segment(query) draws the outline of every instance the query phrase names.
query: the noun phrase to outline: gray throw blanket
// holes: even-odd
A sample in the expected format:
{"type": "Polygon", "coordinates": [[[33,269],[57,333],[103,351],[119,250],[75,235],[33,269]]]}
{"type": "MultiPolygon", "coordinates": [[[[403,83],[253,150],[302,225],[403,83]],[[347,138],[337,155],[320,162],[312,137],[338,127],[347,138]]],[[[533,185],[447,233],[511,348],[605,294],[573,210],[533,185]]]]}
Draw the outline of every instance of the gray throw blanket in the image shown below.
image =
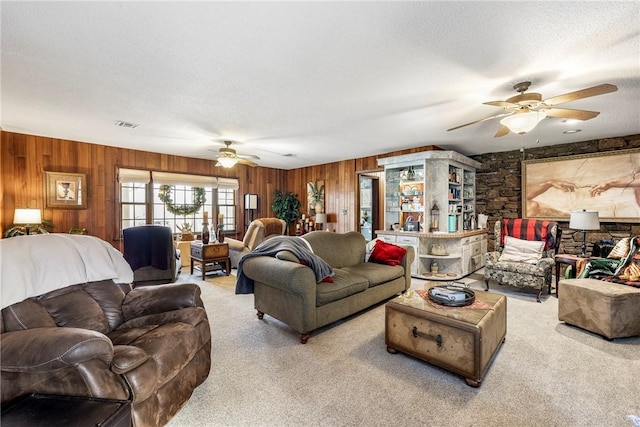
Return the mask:
{"type": "Polygon", "coordinates": [[[246,276],[243,272],[243,265],[244,261],[250,258],[258,256],[267,256],[274,257],[278,252],[285,251],[289,251],[314,271],[317,283],[328,277],[333,277],[334,273],[332,267],[325,261],[310,250],[307,242],[300,237],[294,236],[274,236],[260,243],[253,251],[246,254],[239,261],[236,284],[236,294],[246,294],[253,293],[254,287],[254,281],[246,276]]]}

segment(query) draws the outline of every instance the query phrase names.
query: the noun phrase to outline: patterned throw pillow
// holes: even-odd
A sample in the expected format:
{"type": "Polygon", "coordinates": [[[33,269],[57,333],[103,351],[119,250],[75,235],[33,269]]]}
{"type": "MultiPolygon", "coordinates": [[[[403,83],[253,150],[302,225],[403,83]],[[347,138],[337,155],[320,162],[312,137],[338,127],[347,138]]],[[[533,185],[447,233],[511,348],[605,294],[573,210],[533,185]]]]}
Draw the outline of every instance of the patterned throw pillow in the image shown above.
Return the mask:
{"type": "Polygon", "coordinates": [[[609,254],[607,258],[612,259],[621,259],[625,257],[629,250],[631,237],[627,237],[620,240],[609,254]]]}

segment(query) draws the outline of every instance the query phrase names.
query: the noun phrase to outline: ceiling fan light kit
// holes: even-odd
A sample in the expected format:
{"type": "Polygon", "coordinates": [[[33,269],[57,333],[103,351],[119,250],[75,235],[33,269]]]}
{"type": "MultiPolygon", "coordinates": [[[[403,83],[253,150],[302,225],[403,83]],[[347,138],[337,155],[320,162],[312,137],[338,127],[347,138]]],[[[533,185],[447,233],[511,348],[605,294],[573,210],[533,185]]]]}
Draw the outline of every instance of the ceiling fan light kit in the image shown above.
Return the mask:
{"type": "Polygon", "coordinates": [[[231,168],[239,163],[253,167],[257,166],[257,164],[246,159],[248,158],[259,159],[259,157],[255,155],[242,155],[237,153],[235,149],[229,148],[233,141],[223,141],[226,147],[218,149],[217,161],[216,166],[221,166],[227,168],[231,168]]]}
{"type": "Polygon", "coordinates": [[[506,117],[500,120],[501,124],[509,128],[510,131],[519,134],[524,134],[534,129],[538,123],[547,117],[547,114],[543,111],[529,111],[527,112],[514,114],[506,117]]]}
{"type": "Polygon", "coordinates": [[[234,158],[228,157],[221,157],[218,159],[218,163],[216,166],[220,165],[221,166],[226,168],[230,168],[237,164],[238,160],[234,158]]]}
{"type": "Polygon", "coordinates": [[[525,134],[535,128],[540,121],[547,117],[552,117],[585,121],[592,119],[599,115],[599,112],[573,109],[556,108],[556,105],[568,102],[613,92],[618,90],[617,86],[609,84],[604,84],[549,98],[543,100],[542,95],[538,93],[524,93],[532,83],[526,81],[515,84],[513,88],[520,94],[509,98],[505,101],[491,101],[482,104],[502,108],[505,112],[448,129],[449,131],[490,120],[500,118],[501,127],[494,137],[506,136],[510,131],[519,134],[525,134]]]}

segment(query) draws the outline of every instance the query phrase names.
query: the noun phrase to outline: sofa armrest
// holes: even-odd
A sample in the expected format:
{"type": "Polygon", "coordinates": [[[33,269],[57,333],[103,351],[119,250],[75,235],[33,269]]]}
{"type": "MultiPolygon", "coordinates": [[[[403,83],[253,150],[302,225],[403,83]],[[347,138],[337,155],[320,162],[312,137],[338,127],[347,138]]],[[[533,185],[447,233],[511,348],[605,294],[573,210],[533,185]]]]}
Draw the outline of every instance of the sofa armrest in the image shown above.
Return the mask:
{"type": "Polygon", "coordinates": [[[264,283],[288,292],[300,295],[308,295],[311,291],[315,302],[316,279],[313,271],[310,267],[294,262],[279,259],[274,257],[262,256],[246,258],[243,263],[243,273],[249,278],[257,282],[264,283]]]}
{"type": "Polygon", "coordinates": [[[493,252],[489,252],[485,253],[485,262],[493,264],[497,263],[501,254],[501,252],[497,251],[491,251],[493,252]]]}
{"type": "Polygon", "coordinates": [[[539,266],[545,268],[553,268],[554,264],[555,266],[555,262],[554,258],[552,258],[546,257],[548,258],[543,258],[538,261],[537,264],[539,266]]]}
{"type": "Polygon", "coordinates": [[[414,261],[416,256],[415,251],[413,246],[401,245],[397,245],[403,247],[407,251],[404,257],[402,258],[401,265],[404,269],[405,275],[406,286],[405,290],[410,288],[412,283],[411,274],[411,266],[414,261]]]}
{"type": "Polygon", "coordinates": [[[180,284],[167,284],[155,286],[146,286],[138,287],[134,289],[126,295],[122,304],[122,311],[126,321],[136,318],[152,314],[162,313],[189,307],[204,307],[201,297],[201,291],[198,285],[190,283],[182,283],[180,284]]]}
{"type": "Polygon", "coordinates": [[[111,370],[115,373],[120,374],[124,374],[137,368],[147,361],[150,356],[142,348],[129,345],[116,345],[114,348],[114,355],[111,366],[111,370]]]}
{"type": "Polygon", "coordinates": [[[2,342],[0,358],[2,371],[40,373],[59,369],[83,363],[93,359],[102,360],[108,367],[113,359],[113,348],[111,340],[103,334],[98,332],[84,329],[61,327],[45,327],[9,332],[2,334],[2,342]]]}

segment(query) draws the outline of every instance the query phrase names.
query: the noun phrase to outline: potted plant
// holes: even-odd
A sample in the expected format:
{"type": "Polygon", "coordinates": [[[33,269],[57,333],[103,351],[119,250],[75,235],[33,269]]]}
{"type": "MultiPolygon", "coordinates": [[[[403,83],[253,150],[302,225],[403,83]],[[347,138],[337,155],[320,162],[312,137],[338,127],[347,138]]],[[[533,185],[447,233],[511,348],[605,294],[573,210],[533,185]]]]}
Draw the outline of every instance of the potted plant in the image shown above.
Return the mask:
{"type": "Polygon", "coordinates": [[[279,190],[275,190],[274,195],[274,200],[272,204],[272,209],[276,217],[285,221],[286,223],[287,235],[288,233],[289,224],[299,219],[301,216],[300,210],[301,206],[298,196],[290,192],[284,193],[279,190]]]}
{"type": "MultiPolygon", "coordinates": [[[[49,220],[43,219],[41,223],[31,226],[30,230],[30,234],[49,234],[53,230],[54,224],[49,220]]],[[[26,235],[26,227],[23,225],[19,225],[11,224],[5,231],[3,235],[5,238],[17,236],[26,235]]]]}

